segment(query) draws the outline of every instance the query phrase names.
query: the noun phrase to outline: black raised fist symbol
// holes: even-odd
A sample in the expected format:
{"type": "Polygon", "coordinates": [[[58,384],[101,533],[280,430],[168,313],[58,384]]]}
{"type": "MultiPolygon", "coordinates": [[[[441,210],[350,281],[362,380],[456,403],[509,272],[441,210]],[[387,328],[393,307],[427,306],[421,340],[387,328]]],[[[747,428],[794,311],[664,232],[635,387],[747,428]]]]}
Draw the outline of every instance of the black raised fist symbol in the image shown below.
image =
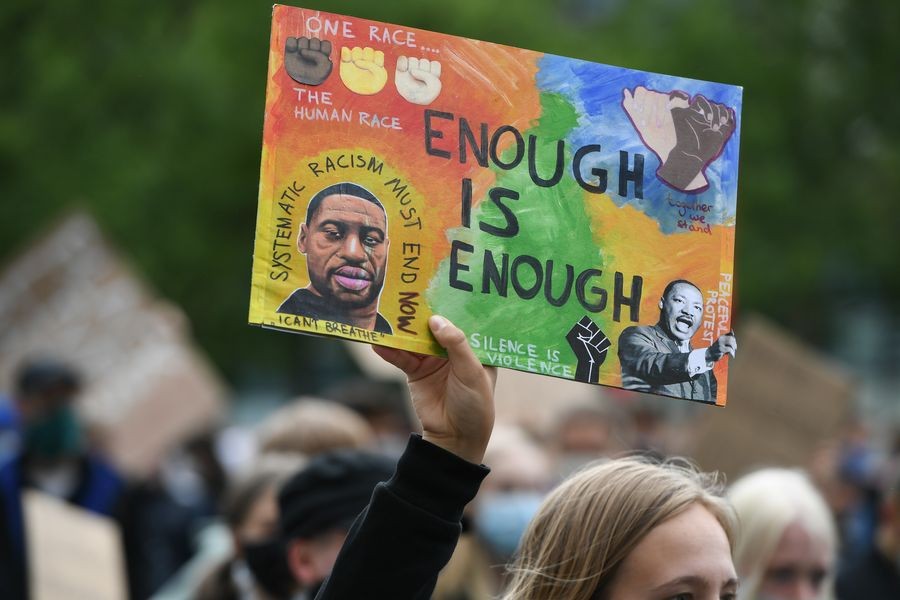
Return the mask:
{"type": "Polygon", "coordinates": [[[330,57],[332,46],[330,41],[303,37],[296,38],[288,37],[285,46],[284,66],[286,71],[292,79],[300,83],[310,85],[318,85],[324,82],[331,73],[333,66],[330,57]]]}
{"type": "Polygon", "coordinates": [[[566,335],[566,339],[577,359],[577,364],[575,376],[575,380],[590,383],[599,383],[599,368],[606,359],[607,351],[611,344],[608,338],[586,314],[569,331],[566,335]]]}
{"type": "MultiPolygon", "coordinates": [[[[735,118],[734,111],[725,105],[709,101],[704,96],[697,94],[688,106],[674,106],[671,111],[676,137],[676,144],[657,173],[659,177],[677,189],[688,191],[701,191],[709,185],[702,170],[720,154],[725,143],[735,129],[735,118]]],[[[687,101],[687,96],[680,91],[672,94],[683,94],[683,101],[687,101]]]]}

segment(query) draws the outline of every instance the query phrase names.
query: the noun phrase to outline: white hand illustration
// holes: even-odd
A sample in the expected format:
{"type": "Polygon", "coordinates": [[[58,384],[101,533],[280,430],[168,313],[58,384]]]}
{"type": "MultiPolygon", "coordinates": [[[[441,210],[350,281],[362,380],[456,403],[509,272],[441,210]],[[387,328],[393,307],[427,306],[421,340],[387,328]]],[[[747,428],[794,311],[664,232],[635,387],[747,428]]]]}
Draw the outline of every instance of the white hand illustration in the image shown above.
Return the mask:
{"type": "Polygon", "coordinates": [[[626,88],[623,93],[623,106],[646,146],[652,150],[658,157],[661,163],[665,163],[676,144],[677,139],[675,126],[672,114],[672,107],[685,108],[689,106],[688,99],[678,94],[663,93],[650,90],[642,86],[638,86],[633,93],[626,88]]]}
{"type": "Polygon", "coordinates": [[[437,61],[400,56],[397,62],[395,76],[395,85],[401,96],[411,103],[422,105],[427,105],[433,102],[441,92],[442,84],[440,79],[441,71],[441,64],[437,61]]]}

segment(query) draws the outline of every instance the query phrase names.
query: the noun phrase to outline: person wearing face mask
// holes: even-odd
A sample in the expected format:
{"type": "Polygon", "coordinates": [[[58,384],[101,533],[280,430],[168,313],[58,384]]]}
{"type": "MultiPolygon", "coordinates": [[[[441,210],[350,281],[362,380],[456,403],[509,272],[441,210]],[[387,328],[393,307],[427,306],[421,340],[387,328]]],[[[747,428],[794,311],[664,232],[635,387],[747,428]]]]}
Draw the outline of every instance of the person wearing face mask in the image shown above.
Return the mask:
{"type": "Polygon", "coordinates": [[[889,482],[890,486],[887,490],[881,503],[874,547],[844,568],[838,577],[837,584],[838,597],[842,600],[891,600],[900,598],[900,468],[897,468],[889,482]]]}
{"type": "MultiPolygon", "coordinates": [[[[713,478],[684,465],[631,458],[611,461],[580,471],[549,494],[526,530],[511,568],[512,576],[504,600],[583,600],[644,598],[710,600],[734,600],[738,581],[731,557],[734,540],[732,512],[713,478]]],[[[481,365],[469,346],[466,334],[443,317],[431,316],[428,323],[437,342],[446,349],[448,357],[424,356],[396,349],[376,347],[377,353],[406,373],[413,405],[422,425],[422,436],[412,435],[390,481],[378,484],[365,511],[355,521],[317,600],[359,599],[427,600],[460,535],[462,513],[489,472],[481,463],[493,428],[495,369],[481,365]]]]}
{"type": "Polygon", "coordinates": [[[511,559],[520,541],[522,534],[536,512],[551,484],[550,460],[545,451],[530,439],[523,429],[510,425],[503,425],[495,428],[485,454],[485,463],[491,464],[491,473],[485,478],[473,507],[475,531],[489,551],[493,562],[505,563],[511,559]]]}
{"type": "Polygon", "coordinates": [[[632,326],[624,329],[619,338],[618,353],[622,371],[622,388],[706,402],[714,402],[717,395],[717,383],[712,371],[713,366],[727,354],[735,356],[737,343],[733,333],[722,335],[707,348],[692,349],[691,340],[702,323],[704,308],[702,291],[688,280],[671,281],[665,288],[659,301],[660,315],[658,323],[650,326],[632,326]]]}
{"type": "Polygon", "coordinates": [[[48,358],[27,363],[17,373],[14,400],[19,426],[20,441],[18,450],[0,467],[0,579],[0,590],[9,591],[9,598],[28,598],[26,539],[21,494],[24,489],[34,489],[67,501],[76,506],[104,516],[117,516],[125,493],[124,482],[117,472],[101,458],[89,451],[85,442],[84,432],[73,402],[80,389],[79,376],[67,365],[48,358]]]}
{"type": "MultiPolygon", "coordinates": [[[[727,494],[736,511],[740,527],[734,558],[741,582],[738,598],[742,600],[830,600],[833,596],[834,569],[837,552],[837,536],[833,518],[823,498],[802,471],[770,468],[750,473],[733,483],[727,494]]],[[[866,597],[875,600],[875,595],[866,597]]]]}
{"type": "Polygon", "coordinates": [[[293,576],[296,600],[312,600],[331,571],[351,524],[367,505],[377,483],[389,479],[394,471],[394,461],[384,456],[360,450],[342,449],[323,453],[313,458],[308,465],[290,478],[281,488],[278,494],[280,533],[290,572],[293,576]]]}
{"type": "Polygon", "coordinates": [[[287,561],[284,543],[279,536],[277,494],[280,485],[304,462],[300,457],[287,455],[263,455],[249,473],[237,479],[228,492],[222,506],[222,515],[231,537],[233,552],[229,558],[210,571],[200,584],[192,597],[196,600],[286,600],[291,597],[295,586],[287,561]]]}
{"type": "Polygon", "coordinates": [[[495,428],[485,455],[485,462],[491,464],[491,472],[484,481],[476,498],[468,508],[459,542],[449,563],[441,572],[432,596],[433,600],[488,600],[495,597],[505,586],[506,571],[505,566],[513,557],[526,527],[536,513],[553,480],[550,458],[545,450],[532,439],[526,431],[517,425],[503,424],[495,428]]]}

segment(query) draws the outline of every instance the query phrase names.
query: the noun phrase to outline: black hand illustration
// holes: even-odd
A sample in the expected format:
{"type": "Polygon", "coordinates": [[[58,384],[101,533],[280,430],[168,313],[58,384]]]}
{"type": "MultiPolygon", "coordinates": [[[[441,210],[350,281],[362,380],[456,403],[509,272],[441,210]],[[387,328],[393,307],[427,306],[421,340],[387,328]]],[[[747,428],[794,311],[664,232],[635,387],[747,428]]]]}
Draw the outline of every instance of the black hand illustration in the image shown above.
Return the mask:
{"type": "Polygon", "coordinates": [[[687,108],[675,107],[671,109],[676,135],[676,145],[657,173],[659,177],[677,189],[688,191],[699,191],[699,187],[688,190],[691,183],[711,161],[719,155],[725,143],[734,131],[735,119],[733,110],[722,104],[711,102],[698,93],[687,108]]]}
{"type": "Polygon", "coordinates": [[[330,57],[332,46],[330,41],[303,37],[298,38],[288,37],[285,46],[284,66],[289,76],[297,82],[309,85],[318,85],[324,82],[331,73],[333,66],[330,57]]]}
{"type": "Polygon", "coordinates": [[[606,359],[607,351],[611,344],[608,338],[590,318],[586,315],[570,329],[565,336],[578,361],[575,376],[575,380],[591,383],[599,383],[599,368],[606,359]]]}

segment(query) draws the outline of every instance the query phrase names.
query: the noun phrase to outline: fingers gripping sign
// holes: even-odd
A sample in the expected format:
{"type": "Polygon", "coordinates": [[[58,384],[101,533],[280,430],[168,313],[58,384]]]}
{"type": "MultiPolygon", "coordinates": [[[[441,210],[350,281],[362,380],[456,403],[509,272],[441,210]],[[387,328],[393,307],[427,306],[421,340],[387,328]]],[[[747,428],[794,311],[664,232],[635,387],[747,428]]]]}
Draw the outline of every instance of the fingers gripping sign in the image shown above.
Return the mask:
{"type": "Polygon", "coordinates": [[[494,422],[493,392],[496,381],[496,368],[483,366],[471,350],[464,332],[442,317],[432,316],[428,323],[435,338],[447,352],[447,358],[421,355],[406,351],[378,346],[373,347],[376,353],[406,373],[414,409],[422,423],[424,439],[476,464],[482,461],[494,422]]]}
{"type": "Polygon", "coordinates": [[[395,77],[395,84],[398,91],[403,98],[412,103],[422,105],[431,104],[441,92],[442,87],[441,78],[441,63],[433,60],[412,58],[413,57],[400,56],[397,62],[395,77]]]}
{"type": "Polygon", "coordinates": [[[291,78],[299,83],[310,85],[320,85],[326,80],[332,71],[333,65],[330,56],[332,46],[330,41],[303,37],[296,38],[288,36],[285,46],[284,68],[291,78]]]}

